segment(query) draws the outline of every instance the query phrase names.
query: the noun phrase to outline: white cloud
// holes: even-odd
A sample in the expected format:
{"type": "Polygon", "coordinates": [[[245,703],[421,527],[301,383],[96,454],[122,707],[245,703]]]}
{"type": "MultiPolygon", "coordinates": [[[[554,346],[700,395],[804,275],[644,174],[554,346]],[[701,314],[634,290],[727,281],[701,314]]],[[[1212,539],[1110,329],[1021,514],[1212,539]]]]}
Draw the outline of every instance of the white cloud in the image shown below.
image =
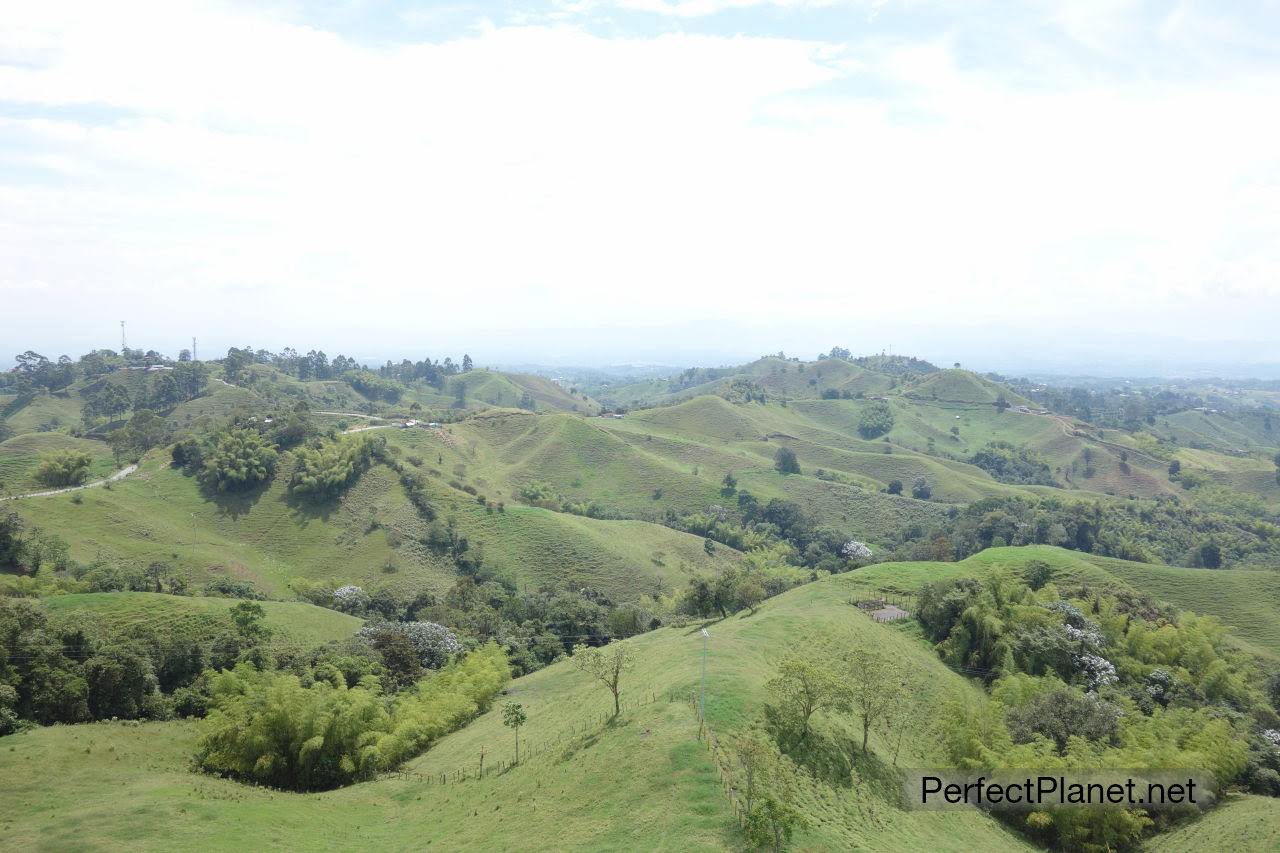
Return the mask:
{"type": "MultiPolygon", "coordinates": [[[[52,330],[85,333],[126,306],[138,322],[168,329],[176,320],[244,342],[423,341],[508,335],[534,347],[540,330],[615,324],[653,329],[695,316],[743,326],[768,317],[780,329],[814,324],[863,334],[891,322],[1029,322],[1065,316],[1120,328],[1171,298],[1203,306],[1198,322],[1223,322],[1211,309],[1229,293],[1262,300],[1280,297],[1275,268],[1280,217],[1273,70],[1221,84],[1193,80],[1077,83],[1035,92],[959,62],[952,38],[833,42],[686,34],[606,39],[571,26],[489,26],[443,43],[373,46],[297,24],[219,7],[164,3],[21,3],[0,32],[0,56],[22,55],[23,62],[0,67],[0,101],[14,106],[0,125],[0,162],[18,163],[0,183],[0,280],[50,282],[0,320],[0,337],[19,339],[70,304],[79,314],[52,330]]],[[[1112,31],[1080,19],[1075,32],[1101,43],[1112,31]]],[[[1238,333],[1256,334],[1263,320],[1246,317],[1238,333]]],[[[723,2],[663,3],[701,10],[723,2]]]]}

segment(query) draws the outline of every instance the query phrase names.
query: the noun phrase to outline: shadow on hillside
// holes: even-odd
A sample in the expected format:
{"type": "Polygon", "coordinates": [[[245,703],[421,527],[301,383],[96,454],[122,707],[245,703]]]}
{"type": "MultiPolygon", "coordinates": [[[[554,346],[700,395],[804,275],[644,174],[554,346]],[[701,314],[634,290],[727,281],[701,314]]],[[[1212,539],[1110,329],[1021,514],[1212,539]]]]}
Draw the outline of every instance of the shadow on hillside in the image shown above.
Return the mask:
{"type": "Polygon", "coordinates": [[[803,742],[791,746],[784,752],[798,765],[802,766],[817,779],[833,786],[847,787],[877,794],[881,798],[896,800],[899,796],[902,772],[873,751],[862,754],[860,737],[851,737],[839,732],[812,730],[803,742]]]}
{"type": "Polygon", "coordinates": [[[34,394],[20,395],[0,409],[0,418],[7,418],[21,411],[29,405],[34,399],[34,394]]]}
{"type": "Polygon", "coordinates": [[[264,482],[246,490],[234,492],[221,492],[201,484],[199,488],[204,499],[213,503],[217,506],[220,515],[236,520],[247,514],[260,499],[269,487],[270,482],[264,482]]]}
{"type": "Polygon", "coordinates": [[[726,617],[704,620],[686,632],[685,636],[692,636],[698,634],[700,631],[708,629],[724,621],[726,617]]]}
{"type": "Polygon", "coordinates": [[[340,496],[333,496],[322,499],[286,492],[285,500],[295,521],[299,522],[303,526],[312,521],[328,522],[333,513],[340,509],[342,502],[340,496]]]}
{"type": "Polygon", "coordinates": [[[573,759],[579,752],[594,747],[608,730],[628,725],[625,709],[623,714],[617,717],[610,716],[598,725],[570,738],[555,760],[555,764],[563,764],[573,759]]]}

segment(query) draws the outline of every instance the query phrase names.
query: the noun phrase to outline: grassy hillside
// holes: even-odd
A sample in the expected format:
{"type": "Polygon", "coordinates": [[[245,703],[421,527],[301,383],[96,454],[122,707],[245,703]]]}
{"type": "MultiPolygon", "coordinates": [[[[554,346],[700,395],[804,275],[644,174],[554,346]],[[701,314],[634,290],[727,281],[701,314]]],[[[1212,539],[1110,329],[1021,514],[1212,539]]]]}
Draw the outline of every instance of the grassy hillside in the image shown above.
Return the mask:
{"type": "Polygon", "coordinates": [[[54,393],[42,393],[20,398],[13,395],[0,395],[0,418],[18,435],[32,432],[68,429],[79,425],[82,402],[72,388],[54,393]]]}
{"type": "MultiPolygon", "coordinates": [[[[136,592],[112,592],[53,596],[43,599],[43,604],[55,621],[71,619],[84,619],[113,634],[134,624],[145,624],[164,634],[171,632],[188,636],[211,635],[215,629],[233,627],[228,612],[237,602],[232,599],[136,592]]],[[[272,641],[309,646],[350,638],[364,621],[358,618],[303,602],[260,601],[266,612],[265,624],[272,630],[272,641]]]]}
{"type": "MultiPolygon", "coordinates": [[[[369,470],[343,497],[317,505],[292,499],[287,492],[288,466],[284,465],[270,486],[246,495],[208,499],[193,479],[173,469],[158,451],[147,458],[138,473],[110,488],[81,492],[79,504],[69,495],[27,499],[10,504],[31,522],[56,531],[70,544],[73,558],[87,563],[99,556],[118,558],[141,566],[157,560],[172,566],[174,572],[198,583],[221,574],[252,581],[267,595],[289,597],[288,581],[298,577],[405,591],[448,589],[456,577],[452,563],[423,545],[429,526],[407,500],[395,474],[381,465],[369,470]]],[[[621,601],[684,585],[691,572],[710,572],[739,558],[731,549],[721,547],[713,557],[705,553],[701,539],[648,523],[603,521],[511,504],[501,514],[481,506],[471,494],[449,486],[444,475],[429,479],[430,492],[441,521],[453,517],[461,534],[484,551],[485,565],[520,584],[586,584],[621,601]]],[[[396,436],[412,449],[415,442],[461,456],[424,431],[396,436]]]]}
{"type": "Polygon", "coordinates": [[[948,402],[993,404],[1002,396],[1012,405],[1030,405],[1029,401],[1000,384],[959,368],[936,371],[911,384],[904,392],[909,396],[932,399],[948,402]]]}
{"type": "MultiPolygon", "coordinates": [[[[603,850],[729,850],[743,847],[711,753],[699,739],[691,704],[670,696],[690,693],[698,682],[700,643],[696,630],[669,628],[631,640],[639,661],[624,683],[625,711],[616,723],[604,724],[609,694],[563,662],[513,682],[508,695],[528,712],[522,765],[475,780],[440,783],[440,773],[476,772],[482,748],[489,766],[510,757],[511,737],[497,708],[409,764],[403,772],[341,790],[318,794],[286,794],[194,774],[188,769],[195,728],[189,723],[105,724],[39,729],[10,739],[11,750],[0,751],[0,799],[24,805],[5,817],[6,838],[19,849],[54,849],[73,844],[94,849],[228,849],[267,845],[302,850],[352,847],[528,850],[532,839],[547,839],[556,848],[603,850]]],[[[906,631],[876,624],[843,602],[839,585],[819,582],[771,600],[754,616],[736,616],[712,626],[707,687],[707,718],[724,742],[757,711],[775,656],[803,641],[804,633],[841,627],[904,662],[919,700],[901,762],[921,766],[940,758],[928,708],[955,691],[981,696],[906,631]]],[[[857,785],[803,781],[800,802],[810,822],[795,840],[796,849],[937,850],[1021,850],[1027,845],[984,814],[903,812],[887,767],[860,765],[857,785]]],[[[846,736],[842,722],[825,719],[816,733],[823,739],[846,736]]]]}
{"type": "Polygon", "coordinates": [[[1275,798],[1237,794],[1228,796],[1220,806],[1186,825],[1148,840],[1143,849],[1157,853],[1200,853],[1207,850],[1274,851],[1280,849],[1280,800],[1275,798]]]}
{"type": "Polygon", "coordinates": [[[92,481],[107,476],[119,467],[107,445],[100,441],[73,437],[60,433],[43,432],[18,435],[0,443],[0,493],[22,493],[52,488],[36,479],[36,474],[43,454],[64,451],[75,451],[89,454],[93,460],[85,480],[92,481]]]}

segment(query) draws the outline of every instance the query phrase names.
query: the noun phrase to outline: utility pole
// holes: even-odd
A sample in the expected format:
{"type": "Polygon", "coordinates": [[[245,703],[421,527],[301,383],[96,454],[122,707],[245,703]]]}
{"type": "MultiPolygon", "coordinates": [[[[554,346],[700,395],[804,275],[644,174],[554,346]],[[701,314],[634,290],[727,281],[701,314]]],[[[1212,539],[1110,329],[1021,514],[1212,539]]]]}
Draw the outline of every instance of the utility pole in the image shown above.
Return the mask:
{"type": "Polygon", "coordinates": [[[709,634],[705,627],[701,631],[703,643],[702,654],[701,681],[701,687],[699,704],[700,730],[705,723],[705,698],[707,655],[707,646],[709,634]]]}

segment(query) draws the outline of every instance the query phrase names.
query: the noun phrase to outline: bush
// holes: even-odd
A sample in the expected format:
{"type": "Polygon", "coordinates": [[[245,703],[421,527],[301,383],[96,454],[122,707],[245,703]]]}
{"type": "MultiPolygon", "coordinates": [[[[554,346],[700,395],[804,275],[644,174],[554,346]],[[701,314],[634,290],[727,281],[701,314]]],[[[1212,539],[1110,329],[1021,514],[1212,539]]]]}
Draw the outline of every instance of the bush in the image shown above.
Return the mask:
{"type": "Polygon", "coordinates": [[[277,459],[277,451],[254,429],[230,429],[221,434],[210,452],[206,456],[201,474],[202,482],[206,487],[221,492],[245,490],[268,480],[274,475],[277,459]]]}
{"type": "Polygon", "coordinates": [[[857,428],[859,433],[863,438],[868,440],[876,438],[887,433],[893,428],[895,420],[893,413],[887,403],[881,401],[877,401],[868,406],[863,412],[859,420],[857,428]]]}
{"type": "Polygon", "coordinates": [[[1041,455],[1026,447],[1020,447],[1005,441],[997,441],[989,443],[973,455],[970,462],[991,474],[994,479],[1002,482],[1018,484],[1035,484],[1053,486],[1057,485],[1049,465],[1041,455]]]}
{"type": "Polygon", "coordinates": [[[368,470],[374,459],[385,447],[385,437],[358,436],[354,438],[339,441],[318,449],[302,448],[294,452],[296,463],[289,485],[290,492],[320,499],[336,496],[351,485],[364,471],[368,470]]]}
{"type": "Polygon", "coordinates": [[[784,474],[799,474],[801,471],[796,455],[792,449],[785,447],[780,447],[775,454],[775,466],[778,471],[784,474]]]}
{"type": "Polygon", "coordinates": [[[205,770],[241,779],[294,790],[325,790],[367,778],[419,754],[441,736],[459,728],[486,709],[511,676],[505,653],[492,642],[443,670],[419,682],[418,688],[391,703],[383,696],[376,676],[366,676],[357,687],[347,687],[341,678],[319,679],[305,687],[297,675],[258,671],[247,664],[216,675],[209,681],[212,709],[202,725],[195,762],[205,770]]]}
{"type": "Polygon", "coordinates": [[[66,487],[82,484],[87,477],[88,470],[92,463],[92,457],[85,452],[67,450],[53,452],[43,455],[35,476],[40,482],[52,487],[66,487]]]}
{"type": "Polygon", "coordinates": [[[921,475],[914,478],[912,488],[912,496],[917,499],[926,500],[930,499],[932,495],[932,490],[930,485],[925,477],[921,475]]]}

